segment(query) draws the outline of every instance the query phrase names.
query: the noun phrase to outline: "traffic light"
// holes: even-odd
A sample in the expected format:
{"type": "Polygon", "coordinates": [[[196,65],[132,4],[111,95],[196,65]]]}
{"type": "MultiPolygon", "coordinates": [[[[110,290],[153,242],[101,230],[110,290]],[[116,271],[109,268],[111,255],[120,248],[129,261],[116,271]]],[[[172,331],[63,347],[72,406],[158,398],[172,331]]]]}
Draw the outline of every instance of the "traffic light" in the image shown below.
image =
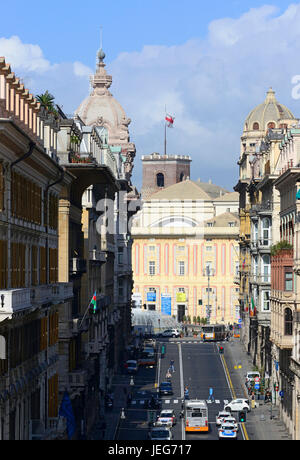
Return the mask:
{"type": "Polygon", "coordinates": [[[239,422],[243,423],[246,422],[246,412],[244,411],[240,411],[239,414],[239,422]]]}

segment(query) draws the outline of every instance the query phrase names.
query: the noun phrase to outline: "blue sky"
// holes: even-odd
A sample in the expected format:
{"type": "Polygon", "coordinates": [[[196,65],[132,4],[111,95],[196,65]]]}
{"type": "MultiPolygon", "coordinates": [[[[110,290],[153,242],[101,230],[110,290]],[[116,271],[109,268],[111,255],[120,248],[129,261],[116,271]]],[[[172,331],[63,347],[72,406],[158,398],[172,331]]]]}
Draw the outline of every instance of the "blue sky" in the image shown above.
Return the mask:
{"type": "Polygon", "coordinates": [[[175,128],[168,131],[168,153],[191,154],[193,160],[193,179],[211,180],[231,190],[237,181],[240,137],[245,119],[250,110],[263,101],[269,86],[273,87],[280,102],[288,106],[300,118],[300,102],[293,97],[291,79],[300,73],[300,64],[297,59],[300,51],[300,4],[284,0],[262,1],[217,0],[205,1],[152,0],[148,2],[140,0],[125,0],[75,2],[67,0],[53,0],[49,3],[28,0],[25,5],[22,1],[1,3],[1,16],[7,19],[1,22],[0,39],[0,55],[4,55],[14,71],[34,94],[49,89],[67,113],[72,113],[89,93],[89,75],[94,72],[96,56],[100,41],[100,25],[103,25],[103,45],[106,55],[107,72],[113,76],[112,93],[119,101],[132,121],[130,126],[131,140],[136,143],[137,153],[134,181],[140,189],[141,183],[141,155],[163,150],[163,115],[165,104],[175,117],[175,128]]]}

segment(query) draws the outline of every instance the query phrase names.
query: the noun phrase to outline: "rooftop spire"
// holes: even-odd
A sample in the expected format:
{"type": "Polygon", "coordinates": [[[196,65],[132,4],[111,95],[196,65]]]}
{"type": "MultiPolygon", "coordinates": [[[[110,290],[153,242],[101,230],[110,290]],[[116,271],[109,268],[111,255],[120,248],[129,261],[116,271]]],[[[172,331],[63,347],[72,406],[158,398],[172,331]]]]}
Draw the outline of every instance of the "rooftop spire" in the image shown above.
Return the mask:
{"type": "Polygon", "coordinates": [[[266,100],[267,103],[274,102],[276,102],[275,91],[271,88],[273,87],[270,87],[267,93],[266,100]]]}
{"type": "Polygon", "coordinates": [[[108,76],[105,67],[104,60],[106,56],[102,48],[103,36],[103,28],[101,25],[100,30],[100,48],[97,54],[98,61],[97,64],[96,73],[90,79],[93,90],[92,94],[110,94],[108,90],[112,83],[112,78],[109,74],[108,76]]]}

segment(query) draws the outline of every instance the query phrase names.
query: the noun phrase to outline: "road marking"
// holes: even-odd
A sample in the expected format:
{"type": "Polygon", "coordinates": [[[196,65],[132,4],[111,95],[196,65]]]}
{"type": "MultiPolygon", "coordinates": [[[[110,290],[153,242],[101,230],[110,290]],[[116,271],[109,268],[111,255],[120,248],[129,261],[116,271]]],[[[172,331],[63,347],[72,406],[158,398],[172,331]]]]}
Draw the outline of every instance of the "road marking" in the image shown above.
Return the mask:
{"type": "MultiPolygon", "coordinates": [[[[225,360],[224,355],[220,355],[221,362],[222,362],[225,373],[230,389],[231,393],[232,393],[233,399],[236,399],[236,394],[230,377],[228,368],[225,360]]],[[[246,440],[250,440],[245,426],[245,423],[241,423],[242,431],[241,429],[244,439],[246,440]]]]}
{"type": "MultiPolygon", "coordinates": [[[[180,382],[181,396],[179,397],[183,398],[184,396],[184,388],[183,375],[183,371],[182,352],[181,345],[179,342],[178,346],[179,356],[179,364],[180,382]]],[[[183,442],[186,438],[185,426],[184,417],[181,419],[182,437],[183,442]]]]}

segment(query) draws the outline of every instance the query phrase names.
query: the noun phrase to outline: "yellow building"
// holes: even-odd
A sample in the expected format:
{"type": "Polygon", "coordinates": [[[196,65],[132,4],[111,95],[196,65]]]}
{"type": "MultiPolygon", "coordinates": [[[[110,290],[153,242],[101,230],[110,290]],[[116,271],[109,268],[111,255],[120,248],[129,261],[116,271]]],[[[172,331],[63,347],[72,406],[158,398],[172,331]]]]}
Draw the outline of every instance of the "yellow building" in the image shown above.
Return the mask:
{"type": "Polygon", "coordinates": [[[233,282],[239,268],[239,255],[238,238],[239,234],[238,203],[238,194],[224,189],[211,183],[195,182],[189,179],[189,175],[174,174],[174,183],[165,188],[161,170],[168,175],[168,161],[173,172],[177,165],[179,171],[182,166],[182,161],[188,157],[161,156],[154,154],[143,158],[144,174],[148,180],[147,197],[143,202],[143,207],[134,220],[132,231],[134,240],[132,257],[134,280],[133,299],[144,308],[161,312],[174,317],[180,322],[189,317],[192,322],[199,318],[205,318],[211,323],[233,323],[239,320],[239,290],[233,282]],[[155,187],[149,186],[151,173],[159,187],[159,191],[154,191],[155,187]],[[153,192],[149,195],[150,187],[153,192]]]}

